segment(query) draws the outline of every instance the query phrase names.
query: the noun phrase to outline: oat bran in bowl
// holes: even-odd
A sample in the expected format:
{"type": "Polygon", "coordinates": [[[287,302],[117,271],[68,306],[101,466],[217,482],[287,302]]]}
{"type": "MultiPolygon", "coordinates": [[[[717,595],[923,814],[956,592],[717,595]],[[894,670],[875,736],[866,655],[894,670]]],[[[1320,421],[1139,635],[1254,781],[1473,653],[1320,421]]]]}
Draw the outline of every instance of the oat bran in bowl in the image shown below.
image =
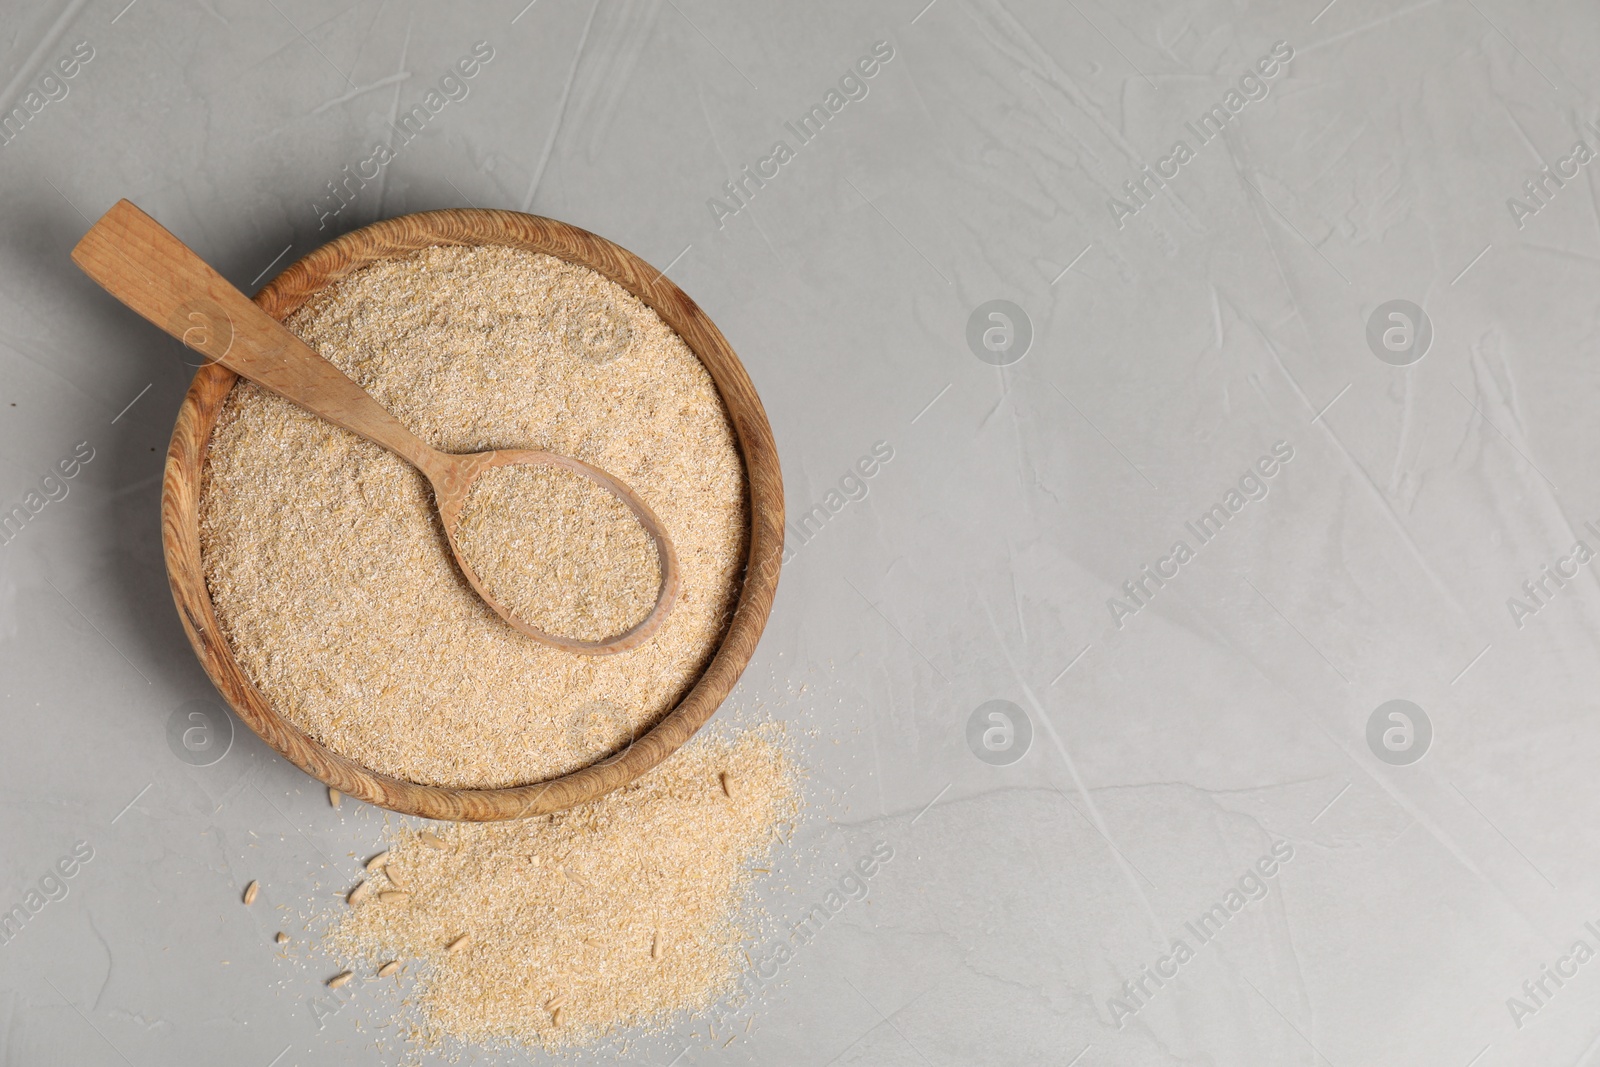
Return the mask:
{"type": "Polygon", "coordinates": [[[254,299],[363,386],[428,442],[447,451],[526,447],[575,456],[622,477],[657,511],[678,546],[684,591],[660,632],[638,650],[586,658],[537,645],[497,620],[454,568],[419,477],[392,456],[214,365],[200,368],[184,400],[168,452],[163,495],[163,546],[179,615],[203,666],[240,718],[290,761],[337,790],[396,811],[439,819],[489,820],[547,813],[598,797],[660,763],[713,714],[747,664],[769,613],[777,582],[783,525],[781,479],[770,427],[748,375],[714,324],[674,283],[623,248],[561,222],[507,211],[449,210],[397,217],[344,235],[290,266],[254,299]]]}

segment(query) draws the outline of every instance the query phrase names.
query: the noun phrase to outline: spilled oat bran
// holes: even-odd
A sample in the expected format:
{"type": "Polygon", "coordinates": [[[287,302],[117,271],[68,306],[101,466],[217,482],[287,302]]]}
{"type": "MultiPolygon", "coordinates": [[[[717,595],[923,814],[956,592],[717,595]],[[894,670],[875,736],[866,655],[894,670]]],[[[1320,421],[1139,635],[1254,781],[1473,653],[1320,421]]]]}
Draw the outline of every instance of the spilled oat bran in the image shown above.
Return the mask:
{"type": "Polygon", "coordinates": [[[364,884],[380,886],[343,912],[327,945],[345,964],[370,974],[396,960],[414,973],[406,1016],[415,1045],[540,1046],[551,1049],[592,1044],[613,1030],[659,1028],[685,1013],[702,1012],[733,989],[746,960],[739,946],[758,921],[751,898],[754,870],[773,846],[775,826],[794,818],[800,804],[795,770],[778,735],[769,728],[695,739],[645,776],[597,800],[548,816],[510,822],[453,824],[432,832],[437,844],[408,826],[392,829],[364,884]],[[405,898],[383,899],[397,884],[405,886],[405,898]]]}

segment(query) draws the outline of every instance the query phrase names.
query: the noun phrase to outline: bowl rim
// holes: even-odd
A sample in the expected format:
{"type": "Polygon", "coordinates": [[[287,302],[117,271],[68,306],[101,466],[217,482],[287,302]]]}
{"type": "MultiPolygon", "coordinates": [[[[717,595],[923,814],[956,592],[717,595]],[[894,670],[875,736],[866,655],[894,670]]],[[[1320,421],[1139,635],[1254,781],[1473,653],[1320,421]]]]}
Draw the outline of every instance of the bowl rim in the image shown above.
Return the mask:
{"type": "Polygon", "coordinates": [[[435,819],[485,821],[542,815],[596,798],[652,769],[689,739],[718,709],[749,662],[769,616],[781,568],[784,528],[782,481],[775,443],[763,406],[742,363],[715,324],[676,284],[635,254],[589,231],[550,218],[497,209],[446,209],[390,217],[339,236],[289,265],[257,293],[253,301],[280,322],[327,286],[372,263],[440,245],[498,245],[542,252],[596,271],[638,297],[678,333],[710,373],[732,425],[744,467],[750,527],[742,579],[734,611],[716,651],[688,692],[648,731],[619,752],[586,767],[530,785],[467,789],[416,783],[373,770],[324,746],[273,707],[244,673],[218,623],[204,575],[199,532],[199,504],[211,432],[238,375],[212,362],[199,367],[182,402],[167,452],[161,505],[163,549],[172,593],[184,629],[206,673],[238,717],[275,750],[311,776],[345,794],[396,812],[435,819]]]}

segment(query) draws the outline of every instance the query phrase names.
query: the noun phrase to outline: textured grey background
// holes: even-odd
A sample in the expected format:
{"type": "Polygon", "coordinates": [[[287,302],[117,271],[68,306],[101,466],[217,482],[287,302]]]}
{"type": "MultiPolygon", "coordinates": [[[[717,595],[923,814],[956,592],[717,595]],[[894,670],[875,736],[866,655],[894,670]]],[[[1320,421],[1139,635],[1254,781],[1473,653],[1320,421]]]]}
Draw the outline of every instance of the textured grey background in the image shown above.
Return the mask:
{"type": "Polygon", "coordinates": [[[381,998],[363,989],[329,1019],[312,1007],[330,961],[268,944],[342,889],[385,817],[357,804],[329,810],[320,789],[242,729],[220,762],[192,767],[168,745],[169,720],[214,696],[180,633],[165,585],[156,518],[163,447],[190,372],[181,350],[95,290],[66,258],[88,223],[123,195],[145,207],[248,291],[335,233],[399,212],[467,204],[532,210],[594,229],[663,268],[720,323],[763,393],[779,441],[792,514],[817,505],[880,440],[894,457],[789,559],[770,629],[734,703],[788,719],[802,738],[818,803],[769,893],[773,913],[792,923],[878,840],[896,854],[814,937],[774,933],[755,954],[794,945],[745,1037],[723,1050],[697,1021],[631,1049],[624,1062],[697,1064],[1579,1064],[1600,1044],[1600,962],[1576,962],[1574,942],[1600,951],[1600,834],[1597,565],[1572,559],[1574,541],[1600,552],[1594,408],[1600,208],[1586,155],[1600,144],[1600,29],[1588,4],[1471,0],[1260,3],[965,0],[736,5],[705,0],[501,0],[493,2],[0,1],[0,110],[37,110],[0,153],[0,509],[21,501],[81,441],[94,457],[0,552],[1,908],[24,902],[79,841],[94,853],[0,950],[0,1060],[7,1064],[355,1064],[393,1060],[371,1044],[381,998]],[[392,125],[481,40],[494,57],[337,215],[328,185],[398,138],[392,125]],[[1033,326],[1025,358],[998,369],[968,348],[968,316],[988,300],[1014,301],[1033,326]],[[1368,347],[1368,319],[1396,299],[1425,308],[1434,336],[1422,361],[1398,368],[1368,347]],[[1424,710],[1433,732],[1424,758],[1406,763],[1367,741],[1373,711],[1397,698],[1424,710]],[[882,40],[894,55],[810,144],[786,130],[882,40]],[[1294,454],[1206,545],[1187,529],[1281,440],[1294,454]],[[1204,146],[1189,129],[1281,41],[1294,57],[1204,146]],[[794,155],[736,214],[707,204],[782,137],[794,155]],[[1181,539],[1194,554],[1135,614],[1107,605],[1181,539]],[[1142,205],[1120,191],[1183,139],[1194,154],[1142,205]],[[976,758],[1005,750],[1006,722],[972,715],[992,699],[1033,732],[1021,759],[976,758]],[[1549,565],[1578,575],[1534,601],[1520,587],[1549,565]],[[94,54],[67,82],[41,80],[82,41],[94,54]],[[1204,943],[1186,925],[1220,901],[1228,922],[1204,943]],[[1275,846],[1293,856],[1258,883],[1248,871],[1275,846]],[[265,886],[253,910],[236,902],[251,877],[265,886]]]}

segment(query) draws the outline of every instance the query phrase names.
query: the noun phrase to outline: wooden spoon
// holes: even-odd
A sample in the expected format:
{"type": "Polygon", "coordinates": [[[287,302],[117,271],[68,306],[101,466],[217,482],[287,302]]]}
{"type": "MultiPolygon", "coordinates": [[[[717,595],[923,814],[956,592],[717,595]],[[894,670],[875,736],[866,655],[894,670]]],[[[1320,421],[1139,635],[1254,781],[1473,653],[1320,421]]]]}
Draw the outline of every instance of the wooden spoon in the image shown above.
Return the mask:
{"type": "Polygon", "coordinates": [[[72,260],[97,283],[136,312],[209,359],[396,454],[420,470],[432,484],[437,508],[458,566],[476,592],[514,628],[545,644],[583,654],[607,654],[631,650],[650,638],[669,614],[678,592],[679,578],[674,547],[653,512],[626,484],[601,469],[572,458],[535,450],[500,450],[468,454],[444,453],[427,445],[353,381],[261,309],[152,218],[124,198],[91,227],[72,252],[72,260]],[[663,580],[650,615],[626,632],[602,641],[583,641],[548,633],[517,618],[488,592],[460,550],[455,537],[456,524],[475,477],[488,468],[515,464],[545,464],[564,468],[589,479],[623,501],[655,542],[663,580]]]}

